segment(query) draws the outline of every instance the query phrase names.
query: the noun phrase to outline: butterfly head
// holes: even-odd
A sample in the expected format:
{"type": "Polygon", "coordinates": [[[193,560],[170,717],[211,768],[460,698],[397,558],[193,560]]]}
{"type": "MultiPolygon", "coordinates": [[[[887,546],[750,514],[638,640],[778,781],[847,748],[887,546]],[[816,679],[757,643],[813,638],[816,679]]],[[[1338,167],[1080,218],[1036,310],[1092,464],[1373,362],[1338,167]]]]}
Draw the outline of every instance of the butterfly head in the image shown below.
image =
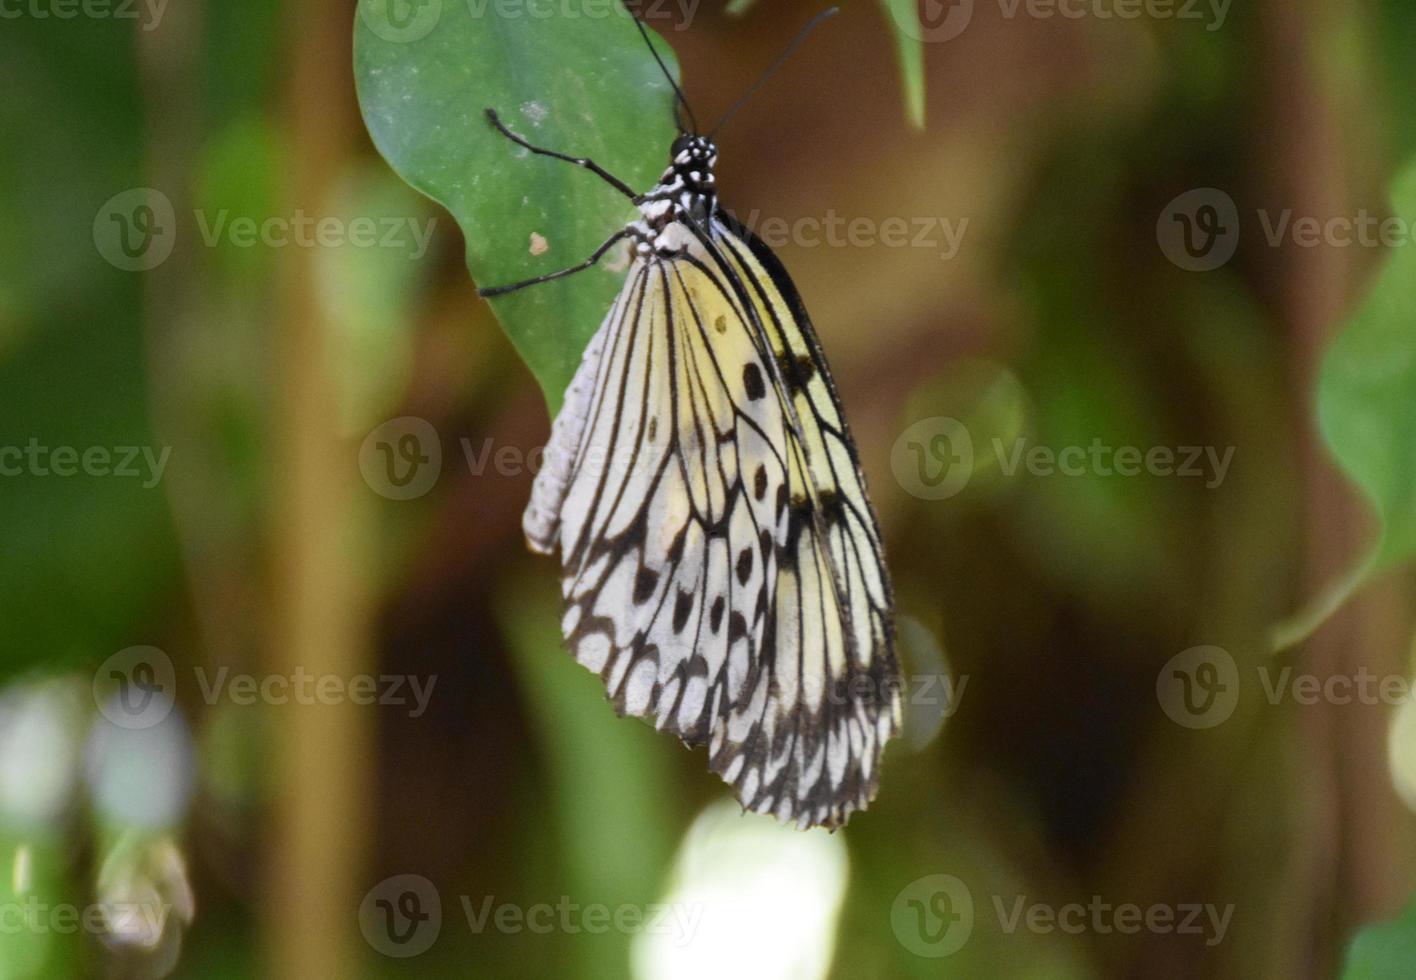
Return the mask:
{"type": "Polygon", "coordinates": [[[675,178],[685,191],[698,194],[713,194],[715,187],[714,167],[717,161],[717,147],[711,138],[693,133],[683,133],[676,138],[670,150],[670,169],[665,173],[666,182],[675,178]]]}

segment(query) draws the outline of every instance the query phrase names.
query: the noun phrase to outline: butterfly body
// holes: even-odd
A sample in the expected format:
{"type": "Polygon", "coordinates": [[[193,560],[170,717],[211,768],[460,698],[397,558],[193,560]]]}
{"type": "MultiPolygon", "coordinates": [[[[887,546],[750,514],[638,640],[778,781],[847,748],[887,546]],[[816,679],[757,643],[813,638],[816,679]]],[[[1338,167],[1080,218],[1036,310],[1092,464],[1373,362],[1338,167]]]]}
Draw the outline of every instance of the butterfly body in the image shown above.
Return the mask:
{"type": "Polygon", "coordinates": [[[533,550],[561,555],[564,636],[577,660],[602,678],[617,712],[647,718],[693,746],[708,745],[710,768],[732,785],[742,805],[803,826],[839,826],[875,796],[883,747],[898,730],[901,716],[899,671],[893,648],[892,600],[878,528],[834,384],[801,299],[772,251],[719,208],[714,173],[718,148],[706,136],[683,132],[671,148],[669,165],[656,187],[632,198],[640,215],[603,246],[628,238],[633,254],[623,289],[589,344],[558,413],[522,524],[533,550]]]}

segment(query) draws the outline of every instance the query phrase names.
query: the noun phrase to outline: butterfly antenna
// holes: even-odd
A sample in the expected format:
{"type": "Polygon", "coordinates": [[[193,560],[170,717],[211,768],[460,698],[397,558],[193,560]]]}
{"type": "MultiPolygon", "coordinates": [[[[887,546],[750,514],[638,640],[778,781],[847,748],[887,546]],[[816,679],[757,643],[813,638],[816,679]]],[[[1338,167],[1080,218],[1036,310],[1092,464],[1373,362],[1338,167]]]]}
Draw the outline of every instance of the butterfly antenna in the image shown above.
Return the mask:
{"type": "Polygon", "coordinates": [[[711,139],[736,113],[778,70],[790,57],[810,33],[822,22],[838,13],[840,8],[833,6],[821,12],[801,29],[778,57],[750,88],[728,110],[708,134],[711,139]]]}
{"type": "Polygon", "coordinates": [[[695,134],[698,130],[698,125],[692,109],[684,94],[655,47],[650,38],[647,30],[641,20],[637,17],[633,17],[634,22],[645,42],[676,95],[675,111],[675,120],[680,132],[685,132],[679,112],[680,104],[687,112],[695,134]]]}

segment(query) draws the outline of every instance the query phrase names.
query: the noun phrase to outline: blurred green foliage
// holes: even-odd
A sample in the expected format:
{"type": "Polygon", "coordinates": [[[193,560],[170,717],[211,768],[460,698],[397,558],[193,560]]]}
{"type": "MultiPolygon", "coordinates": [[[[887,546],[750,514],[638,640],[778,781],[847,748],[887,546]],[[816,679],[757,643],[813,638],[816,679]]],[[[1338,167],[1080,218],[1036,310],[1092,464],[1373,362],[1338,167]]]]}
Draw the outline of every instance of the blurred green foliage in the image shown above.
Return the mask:
{"type": "Polygon", "coordinates": [[[1411,974],[1412,966],[1416,961],[1416,904],[1407,907],[1397,919],[1363,928],[1355,937],[1348,952],[1340,980],[1406,980],[1411,974]]]}
{"type": "Polygon", "coordinates": [[[0,651],[0,678],[40,665],[50,668],[92,662],[131,642],[131,636],[155,612],[154,601],[177,584],[176,546],[162,489],[137,478],[53,474],[53,450],[157,446],[146,408],[150,384],[145,353],[142,281],[108,264],[94,247],[95,218],[108,198],[125,188],[142,186],[143,116],[133,46],[115,43],[111,25],[90,20],[7,20],[0,80],[12,97],[0,101],[0,129],[28,136],[6,140],[0,157],[0,298],[0,444],[38,453],[33,473],[0,481],[5,541],[0,550],[0,621],[7,625],[0,651]]]}

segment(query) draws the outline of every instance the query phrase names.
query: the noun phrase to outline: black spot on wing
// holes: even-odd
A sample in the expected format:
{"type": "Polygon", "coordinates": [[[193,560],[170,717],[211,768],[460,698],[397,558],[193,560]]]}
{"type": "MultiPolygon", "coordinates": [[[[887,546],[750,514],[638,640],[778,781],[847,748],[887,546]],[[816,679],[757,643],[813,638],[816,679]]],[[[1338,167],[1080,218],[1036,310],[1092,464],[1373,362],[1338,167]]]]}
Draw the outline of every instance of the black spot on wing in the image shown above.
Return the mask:
{"type": "Polygon", "coordinates": [[[793,393],[803,390],[815,374],[816,370],[815,363],[809,355],[798,355],[794,357],[786,353],[780,353],[777,359],[780,374],[789,391],[793,393]]]}
{"type": "Polygon", "coordinates": [[[728,640],[730,644],[747,635],[747,625],[746,620],[740,612],[734,611],[729,618],[728,640]]]}
{"type": "Polygon", "coordinates": [[[693,607],[694,597],[692,593],[680,590],[677,596],[674,609],[672,627],[675,634],[682,632],[687,622],[693,607]]]}
{"type": "Polygon", "coordinates": [[[736,572],[739,583],[745,585],[752,574],[754,552],[751,547],[746,547],[740,552],[736,566],[736,572]]]}
{"type": "Polygon", "coordinates": [[[633,594],[633,600],[635,604],[642,604],[648,601],[653,595],[658,582],[659,576],[656,571],[646,568],[640,568],[635,579],[633,594]]]}
{"type": "Polygon", "coordinates": [[[743,380],[745,391],[749,400],[756,401],[764,398],[766,391],[765,384],[761,370],[756,363],[750,362],[743,368],[743,380]]]}

